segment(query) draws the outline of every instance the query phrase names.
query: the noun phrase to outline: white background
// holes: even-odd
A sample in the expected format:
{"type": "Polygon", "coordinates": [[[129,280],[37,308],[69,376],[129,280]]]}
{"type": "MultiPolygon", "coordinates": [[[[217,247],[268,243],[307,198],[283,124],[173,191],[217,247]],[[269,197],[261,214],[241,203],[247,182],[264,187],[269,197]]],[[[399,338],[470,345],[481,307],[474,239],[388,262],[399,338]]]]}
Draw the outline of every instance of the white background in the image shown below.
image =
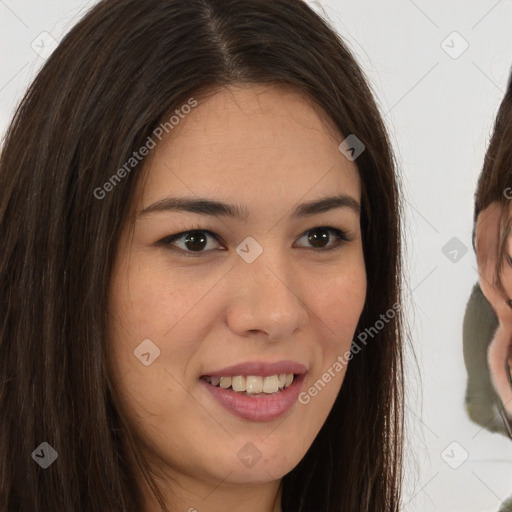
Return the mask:
{"type": "MultiPolygon", "coordinates": [[[[503,436],[485,431],[468,419],[463,407],[466,377],[462,351],[462,322],[466,301],[477,277],[475,258],[471,245],[473,196],[497,108],[503,96],[512,59],[512,0],[413,1],[409,0],[321,0],[320,4],[355,54],[371,83],[390,131],[403,178],[406,206],[408,316],[418,365],[409,356],[407,413],[408,433],[406,480],[403,510],[407,512],[470,512],[497,511],[501,502],[512,494],[512,443],[503,436]],[[468,459],[457,469],[452,469],[440,455],[454,440],[468,453],[468,459]],[[441,250],[452,237],[457,237],[469,250],[455,262],[451,262],[441,250]],[[463,54],[457,55],[465,43],[470,46],[463,54]]],[[[96,1],[71,0],[49,1],[0,0],[0,132],[3,136],[18,101],[44,61],[30,46],[42,32],[48,32],[58,41],[96,1]]]]}

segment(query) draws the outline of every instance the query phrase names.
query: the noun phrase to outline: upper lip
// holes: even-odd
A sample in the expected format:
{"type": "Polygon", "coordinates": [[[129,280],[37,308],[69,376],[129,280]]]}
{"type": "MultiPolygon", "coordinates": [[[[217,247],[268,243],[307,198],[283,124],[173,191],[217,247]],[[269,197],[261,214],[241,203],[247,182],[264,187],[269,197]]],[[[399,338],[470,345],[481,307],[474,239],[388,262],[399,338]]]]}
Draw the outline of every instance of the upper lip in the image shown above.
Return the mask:
{"type": "Polygon", "coordinates": [[[276,362],[250,361],[241,363],[206,373],[202,376],[218,377],[227,376],[238,376],[242,375],[263,376],[261,377],[283,374],[303,374],[307,372],[306,366],[300,363],[290,360],[283,360],[276,362]]]}

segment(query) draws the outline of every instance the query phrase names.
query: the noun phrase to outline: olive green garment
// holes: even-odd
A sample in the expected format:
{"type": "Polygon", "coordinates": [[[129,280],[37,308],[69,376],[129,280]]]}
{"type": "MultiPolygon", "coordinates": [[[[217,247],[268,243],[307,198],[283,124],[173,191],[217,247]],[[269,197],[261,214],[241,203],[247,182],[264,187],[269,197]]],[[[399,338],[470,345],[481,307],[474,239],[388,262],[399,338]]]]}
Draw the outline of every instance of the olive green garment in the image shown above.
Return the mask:
{"type": "MultiPolygon", "coordinates": [[[[465,398],[465,408],[471,420],[489,431],[507,435],[499,410],[502,406],[502,402],[493,387],[487,361],[487,349],[494,336],[498,326],[498,320],[491,306],[483,294],[478,283],[473,286],[472,292],[466,307],[463,324],[463,352],[468,377],[465,398]]],[[[502,504],[498,512],[512,512],[512,496],[502,504]]]]}

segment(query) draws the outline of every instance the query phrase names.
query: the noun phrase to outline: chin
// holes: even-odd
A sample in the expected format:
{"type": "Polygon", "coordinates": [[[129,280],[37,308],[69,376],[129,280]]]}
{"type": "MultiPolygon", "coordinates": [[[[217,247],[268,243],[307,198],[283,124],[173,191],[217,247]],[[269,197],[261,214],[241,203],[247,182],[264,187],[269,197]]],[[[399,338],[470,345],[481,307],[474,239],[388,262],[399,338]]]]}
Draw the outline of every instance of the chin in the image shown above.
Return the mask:
{"type": "MultiPolygon", "coordinates": [[[[296,453],[283,443],[276,442],[277,446],[257,440],[253,442],[246,438],[242,443],[236,443],[237,447],[235,457],[226,462],[226,470],[223,477],[230,471],[232,471],[227,480],[238,483],[267,483],[274,480],[280,479],[294,469],[304,455],[303,453],[296,453]]],[[[215,468],[218,472],[218,463],[215,468]]]]}

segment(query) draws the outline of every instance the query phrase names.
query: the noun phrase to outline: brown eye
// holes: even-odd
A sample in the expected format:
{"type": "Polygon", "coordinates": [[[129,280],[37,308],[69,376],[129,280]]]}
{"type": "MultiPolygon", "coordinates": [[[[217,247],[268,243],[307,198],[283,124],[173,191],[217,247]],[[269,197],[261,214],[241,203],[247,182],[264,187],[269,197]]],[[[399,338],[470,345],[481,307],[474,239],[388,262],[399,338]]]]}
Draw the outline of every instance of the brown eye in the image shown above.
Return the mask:
{"type": "Polygon", "coordinates": [[[187,257],[189,255],[196,256],[192,253],[198,253],[197,255],[209,251],[205,250],[209,238],[217,239],[215,234],[207,230],[192,230],[190,231],[183,232],[164,238],[163,240],[159,241],[157,245],[172,248],[169,246],[176,245],[176,241],[180,241],[181,247],[177,246],[177,250],[186,253],[187,257]]]}
{"type": "Polygon", "coordinates": [[[317,227],[307,231],[301,238],[306,237],[309,244],[311,244],[312,248],[321,251],[326,251],[337,248],[344,242],[351,240],[345,232],[336,228],[330,227],[325,227],[317,227]],[[334,235],[334,243],[329,246],[333,233],[334,235]]]}
{"type": "Polygon", "coordinates": [[[317,228],[309,232],[308,240],[312,245],[313,247],[318,248],[323,248],[327,245],[330,239],[329,231],[321,228],[317,228]]]}
{"type": "Polygon", "coordinates": [[[207,237],[201,232],[192,232],[187,234],[184,238],[184,244],[187,249],[194,251],[200,251],[204,249],[207,244],[207,237]]]}

